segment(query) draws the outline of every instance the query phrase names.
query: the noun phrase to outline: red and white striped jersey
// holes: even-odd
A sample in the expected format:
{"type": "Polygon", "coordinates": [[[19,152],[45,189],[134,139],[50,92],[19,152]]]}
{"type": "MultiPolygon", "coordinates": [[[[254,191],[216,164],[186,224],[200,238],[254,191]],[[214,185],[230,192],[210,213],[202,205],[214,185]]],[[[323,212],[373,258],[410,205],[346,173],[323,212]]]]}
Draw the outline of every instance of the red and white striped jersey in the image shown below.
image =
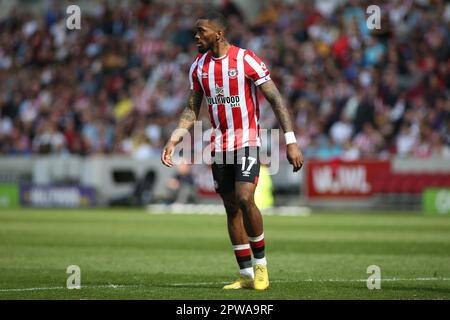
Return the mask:
{"type": "Polygon", "coordinates": [[[256,87],[271,79],[270,74],[263,61],[251,51],[231,45],[226,55],[215,59],[210,52],[199,54],[190,68],[189,77],[192,90],[203,91],[207,104],[213,131],[211,138],[211,150],[220,151],[230,151],[249,146],[261,146],[261,139],[258,124],[260,113],[256,92],[256,87]]]}

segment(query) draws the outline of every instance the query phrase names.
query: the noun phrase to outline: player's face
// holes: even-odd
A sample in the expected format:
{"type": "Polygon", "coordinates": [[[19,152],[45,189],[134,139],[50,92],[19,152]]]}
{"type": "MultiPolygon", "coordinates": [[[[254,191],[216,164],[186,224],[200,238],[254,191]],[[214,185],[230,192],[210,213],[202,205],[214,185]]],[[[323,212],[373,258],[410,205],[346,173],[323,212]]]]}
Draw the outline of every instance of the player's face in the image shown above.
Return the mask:
{"type": "Polygon", "coordinates": [[[200,53],[204,53],[211,49],[214,45],[217,40],[219,35],[217,30],[214,25],[207,20],[199,19],[196,23],[196,30],[195,39],[198,50],[200,53]]]}

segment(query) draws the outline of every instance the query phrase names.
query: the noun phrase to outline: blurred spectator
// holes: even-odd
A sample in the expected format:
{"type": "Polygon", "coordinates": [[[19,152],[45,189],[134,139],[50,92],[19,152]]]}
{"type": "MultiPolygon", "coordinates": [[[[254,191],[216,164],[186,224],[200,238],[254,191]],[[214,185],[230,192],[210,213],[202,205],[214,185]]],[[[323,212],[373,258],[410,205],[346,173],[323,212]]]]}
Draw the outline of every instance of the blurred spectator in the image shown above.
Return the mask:
{"type": "Polygon", "coordinates": [[[405,123],[401,126],[401,128],[399,133],[397,136],[396,140],[396,144],[397,154],[400,156],[405,157],[409,155],[417,141],[417,136],[415,132],[413,131],[412,127],[405,123]]]}
{"type": "Polygon", "coordinates": [[[176,166],[177,171],[174,177],[170,178],[167,182],[166,185],[171,195],[170,201],[173,203],[191,203],[196,201],[196,190],[194,184],[194,179],[191,170],[191,166],[184,161],[176,166]]]}
{"type": "Polygon", "coordinates": [[[61,132],[57,131],[55,124],[49,121],[43,123],[38,132],[38,133],[33,140],[32,145],[33,152],[43,154],[57,153],[61,153],[65,151],[66,141],[64,136],[61,132]]]}
{"type": "Polygon", "coordinates": [[[363,126],[363,130],[354,137],[353,142],[354,146],[360,150],[362,156],[368,158],[374,157],[373,158],[377,157],[377,150],[380,150],[380,147],[383,142],[383,139],[380,133],[373,127],[371,123],[367,122],[363,126]]]}
{"type": "Polygon", "coordinates": [[[432,143],[431,152],[433,157],[439,158],[450,159],[450,148],[448,145],[444,144],[442,139],[438,136],[435,136],[432,143]]]}
{"type": "Polygon", "coordinates": [[[360,157],[361,152],[360,151],[356,146],[352,144],[350,140],[347,140],[343,145],[343,150],[341,155],[340,158],[345,161],[354,161],[359,159],[360,157]]]}
{"type": "Polygon", "coordinates": [[[346,114],[343,113],[340,120],[335,122],[331,127],[330,130],[330,134],[333,141],[339,145],[343,145],[346,142],[350,140],[353,132],[353,127],[351,123],[346,114]]]}
{"type": "Polygon", "coordinates": [[[153,157],[159,157],[159,150],[155,150],[151,145],[149,140],[143,128],[141,128],[133,135],[129,141],[130,145],[128,151],[134,159],[140,160],[144,160],[149,159],[153,157]]]}

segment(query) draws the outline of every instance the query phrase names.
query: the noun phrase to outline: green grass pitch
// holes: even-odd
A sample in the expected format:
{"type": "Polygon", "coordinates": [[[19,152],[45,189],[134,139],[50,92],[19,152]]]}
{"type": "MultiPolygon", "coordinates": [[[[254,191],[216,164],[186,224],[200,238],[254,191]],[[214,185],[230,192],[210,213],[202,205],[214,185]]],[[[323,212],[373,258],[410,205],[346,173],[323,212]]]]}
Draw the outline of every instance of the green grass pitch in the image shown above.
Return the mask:
{"type": "Polygon", "coordinates": [[[149,214],[142,210],[21,210],[0,210],[0,299],[312,299],[450,299],[450,218],[423,216],[419,214],[379,213],[344,214],[340,213],[315,213],[306,217],[265,216],[266,252],[268,260],[271,285],[268,291],[241,290],[223,291],[223,284],[236,278],[238,269],[228,238],[225,215],[166,215],[149,214]],[[66,289],[66,267],[77,264],[81,269],[81,289],[66,289]],[[381,290],[369,290],[366,285],[367,269],[371,264],[381,267],[381,290]]]}

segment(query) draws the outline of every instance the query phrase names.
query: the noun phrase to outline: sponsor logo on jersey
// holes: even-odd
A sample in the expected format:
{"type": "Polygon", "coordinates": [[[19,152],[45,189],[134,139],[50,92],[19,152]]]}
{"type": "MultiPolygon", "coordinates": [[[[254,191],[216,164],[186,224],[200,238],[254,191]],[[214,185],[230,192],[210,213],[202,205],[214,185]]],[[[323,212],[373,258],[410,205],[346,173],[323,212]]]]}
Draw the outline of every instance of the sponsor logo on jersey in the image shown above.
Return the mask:
{"type": "Polygon", "coordinates": [[[232,107],[239,107],[240,105],[240,97],[236,95],[234,96],[229,96],[217,95],[216,97],[212,97],[206,96],[207,103],[210,105],[221,105],[226,104],[231,106],[232,107]]]}

